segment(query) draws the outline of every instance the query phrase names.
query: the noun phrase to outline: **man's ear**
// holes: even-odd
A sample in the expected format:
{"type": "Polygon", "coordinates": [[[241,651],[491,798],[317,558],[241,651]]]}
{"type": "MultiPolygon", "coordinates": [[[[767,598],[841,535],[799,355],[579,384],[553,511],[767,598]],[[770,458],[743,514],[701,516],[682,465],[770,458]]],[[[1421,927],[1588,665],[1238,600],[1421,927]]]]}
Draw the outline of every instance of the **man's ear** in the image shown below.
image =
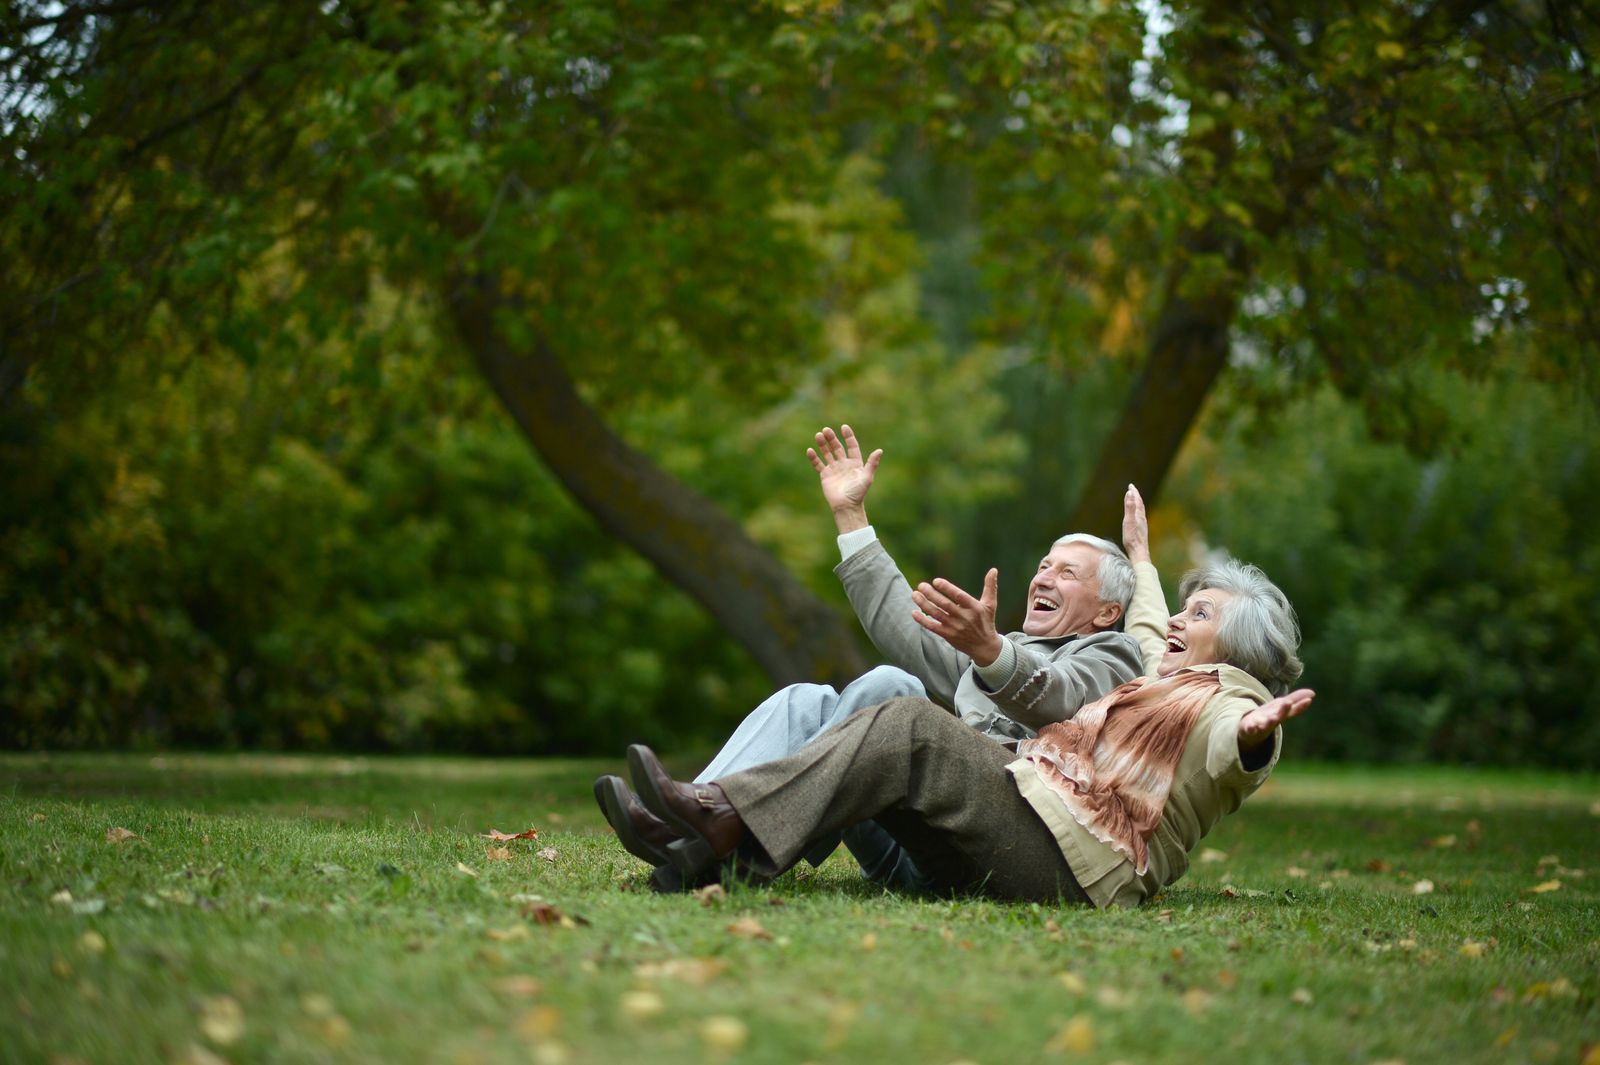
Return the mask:
{"type": "Polygon", "coordinates": [[[1092,621],[1095,631],[1105,631],[1111,629],[1122,616],[1123,612],[1121,607],[1118,603],[1102,601],[1092,621]]]}

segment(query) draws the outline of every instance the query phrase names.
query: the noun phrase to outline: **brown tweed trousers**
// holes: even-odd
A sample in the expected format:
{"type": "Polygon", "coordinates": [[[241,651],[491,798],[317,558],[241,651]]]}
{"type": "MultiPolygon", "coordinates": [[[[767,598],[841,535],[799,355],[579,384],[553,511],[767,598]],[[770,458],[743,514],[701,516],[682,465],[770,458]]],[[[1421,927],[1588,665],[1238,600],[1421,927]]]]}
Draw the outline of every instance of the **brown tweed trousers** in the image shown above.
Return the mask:
{"type": "Polygon", "coordinates": [[[1050,830],[1019,793],[1005,766],[1016,757],[1007,747],[979,733],[928,699],[900,698],[856,712],[793,755],[717,780],[754,839],[741,844],[739,858],[747,871],[761,878],[776,876],[797,863],[813,842],[867,819],[875,820],[903,845],[940,893],[976,892],[999,898],[1089,904],[1050,830]]]}

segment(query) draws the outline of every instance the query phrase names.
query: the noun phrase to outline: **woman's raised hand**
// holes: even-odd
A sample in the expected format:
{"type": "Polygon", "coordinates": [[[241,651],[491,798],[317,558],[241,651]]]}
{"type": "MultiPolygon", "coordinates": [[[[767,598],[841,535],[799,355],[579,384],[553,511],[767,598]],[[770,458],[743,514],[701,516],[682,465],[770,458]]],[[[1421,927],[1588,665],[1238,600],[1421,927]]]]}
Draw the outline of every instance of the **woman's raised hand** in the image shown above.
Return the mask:
{"type": "Polygon", "coordinates": [[[1238,746],[1241,751],[1246,751],[1268,738],[1275,728],[1283,722],[1305,711],[1314,699],[1314,691],[1306,687],[1268,701],[1247,712],[1241,717],[1238,727],[1238,746]]]}
{"type": "Polygon", "coordinates": [[[1135,563],[1150,562],[1147,517],[1144,502],[1136,487],[1130,483],[1124,497],[1124,513],[1122,529],[1123,546],[1130,560],[1135,563]]]}

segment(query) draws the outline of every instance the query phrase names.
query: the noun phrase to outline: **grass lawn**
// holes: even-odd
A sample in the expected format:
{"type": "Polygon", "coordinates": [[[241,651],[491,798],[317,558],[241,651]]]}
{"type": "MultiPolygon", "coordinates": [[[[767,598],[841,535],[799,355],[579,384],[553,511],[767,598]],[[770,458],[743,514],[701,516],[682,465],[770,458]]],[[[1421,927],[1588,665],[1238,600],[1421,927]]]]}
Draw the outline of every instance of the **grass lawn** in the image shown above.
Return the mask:
{"type": "Polygon", "coordinates": [[[1098,913],[1046,906],[918,900],[869,890],[843,850],[819,870],[713,901],[650,895],[640,865],[617,846],[591,803],[590,780],[610,763],[522,760],[0,754],[0,1058],[7,1062],[837,1062],[1356,1062],[1600,1062],[1600,782],[1596,778],[1438,770],[1375,771],[1286,765],[1241,814],[1223,823],[1180,884],[1139,911],[1098,913]],[[496,846],[478,833],[532,828],[540,838],[496,846]]]}

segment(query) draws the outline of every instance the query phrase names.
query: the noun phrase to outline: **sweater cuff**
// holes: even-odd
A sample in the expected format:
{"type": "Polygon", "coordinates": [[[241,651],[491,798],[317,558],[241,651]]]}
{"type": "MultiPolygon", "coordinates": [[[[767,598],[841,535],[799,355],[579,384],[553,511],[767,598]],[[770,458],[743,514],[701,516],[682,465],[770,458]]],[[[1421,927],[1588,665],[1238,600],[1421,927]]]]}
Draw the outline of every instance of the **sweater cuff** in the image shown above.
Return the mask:
{"type": "Polygon", "coordinates": [[[866,527],[841,534],[837,538],[838,545],[841,555],[842,562],[877,540],[873,526],[867,525],[866,527]]]}
{"type": "Polygon", "coordinates": [[[992,692],[996,692],[1004,688],[1012,678],[1017,666],[1017,656],[1015,648],[1010,640],[1002,637],[1002,648],[995,660],[987,666],[972,666],[983,687],[992,692]]]}

